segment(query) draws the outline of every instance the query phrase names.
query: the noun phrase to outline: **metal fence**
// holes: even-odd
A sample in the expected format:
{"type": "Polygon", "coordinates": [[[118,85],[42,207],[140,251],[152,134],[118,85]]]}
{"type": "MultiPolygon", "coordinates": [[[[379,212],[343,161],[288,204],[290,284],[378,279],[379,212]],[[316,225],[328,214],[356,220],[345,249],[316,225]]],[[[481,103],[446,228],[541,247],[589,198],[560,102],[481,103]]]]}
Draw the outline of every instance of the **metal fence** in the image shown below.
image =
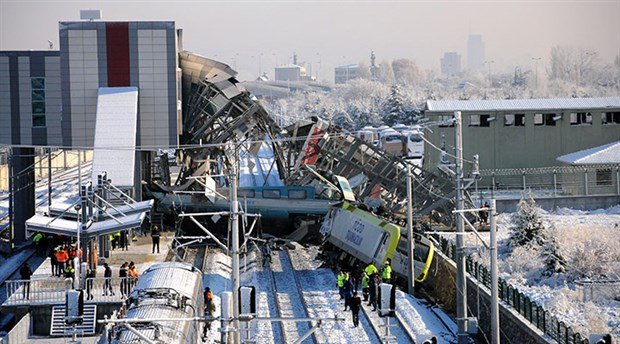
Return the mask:
{"type": "Polygon", "coordinates": [[[471,187],[470,191],[479,194],[484,198],[519,198],[524,191],[531,192],[534,197],[582,196],[605,195],[620,195],[620,166],[612,164],[608,165],[574,166],[563,166],[536,168],[516,169],[481,170],[480,178],[475,185],[471,187]]]}
{"type": "MultiPolygon", "coordinates": [[[[533,325],[560,344],[589,344],[588,339],[572,329],[572,327],[561,321],[542,306],[525,295],[516,287],[507,282],[503,279],[499,277],[498,284],[498,292],[499,298],[511,307],[533,325]]],[[[491,287],[491,275],[488,268],[474,260],[471,256],[466,256],[466,270],[472,277],[485,286],[490,289],[491,287]]],[[[456,248],[453,242],[436,234],[432,234],[439,244],[439,248],[441,252],[454,261],[456,261],[456,248]]]]}
{"type": "Polygon", "coordinates": [[[594,281],[590,280],[584,280],[576,281],[575,283],[580,293],[583,302],[613,299],[620,300],[620,280],[616,280],[609,279],[607,280],[598,280],[594,281]]]}
{"type": "MultiPolygon", "coordinates": [[[[6,281],[6,298],[5,305],[9,306],[13,306],[35,304],[57,304],[65,302],[65,295],[66,291],[72,289],[72,279],[56,278],[47,278],[43,279],[23,280],[14,280],[6,281]]],[[[85,302],[121,302],[123,296],[129,295],[138,280],[131,277],[126,278],[88,278],[85,280],[84,291],[85,302]]]]}

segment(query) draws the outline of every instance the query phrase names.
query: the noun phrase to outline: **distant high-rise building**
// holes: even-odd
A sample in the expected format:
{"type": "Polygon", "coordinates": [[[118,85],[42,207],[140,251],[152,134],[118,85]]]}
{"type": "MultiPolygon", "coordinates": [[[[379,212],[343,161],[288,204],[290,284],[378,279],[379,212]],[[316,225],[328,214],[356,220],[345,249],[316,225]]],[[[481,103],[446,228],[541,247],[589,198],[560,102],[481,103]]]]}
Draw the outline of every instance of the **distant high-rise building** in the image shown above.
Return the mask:
{"type": "Polygon", "coordinates": [[[482,70],[484,66],[485,54],[485,45],[482,39],[482,35],[469,35],[467,49],[467,61],[468,69],[473,70],[482,70]]]}
{"type": "Polygon", "coordinates": [[[441,73],[447,75],[453,75],[457,74],[461,72],[461,55],[455,52],[445,52],[443,58],[440,59],[441,73]]]}

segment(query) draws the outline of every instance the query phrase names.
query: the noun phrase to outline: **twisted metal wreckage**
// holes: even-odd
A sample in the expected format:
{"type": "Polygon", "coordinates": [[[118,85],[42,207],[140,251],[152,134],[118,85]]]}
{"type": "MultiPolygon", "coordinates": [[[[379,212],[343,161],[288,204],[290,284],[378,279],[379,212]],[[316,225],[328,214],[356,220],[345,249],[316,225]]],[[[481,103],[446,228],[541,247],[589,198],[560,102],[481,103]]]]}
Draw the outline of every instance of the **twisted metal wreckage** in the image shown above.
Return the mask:
{"type": "Polygon", "coordinates": [[[257,187],[276,186],[314,186],[314,198],[332,201],[341,199],[336,175],[347,179],[356,198],[367,207],[391,216],[394,221],[402,222],[407,194],[406,186],[407,166],[411,167],[414,178],[414,212],[422,216],[428,215],[444,223],[452,222],[454,186],[448,176],[427,171],[362,140],[321,118],[305,119],[281,129],[257,99],[236,80],[236,72],[225,64],[187,52],[181,52],[180,59],[182,73],[183,109],[181,141],[182,149],[176,151],[180,172],[175,182],[170,181],[167,159],[160,159],[160,177],[148,187],[157,200],[160,211],[198,211],[206,211],[215,201],[205,196],[206,176],[212,176],[216,181],[217,195],[227,195],[225,176],[234,162],[244,165],[245,172],[252,176],[250,185],[257,187]],[[271,156],[265,159],[264,152],[268,152],[271,156]]]}

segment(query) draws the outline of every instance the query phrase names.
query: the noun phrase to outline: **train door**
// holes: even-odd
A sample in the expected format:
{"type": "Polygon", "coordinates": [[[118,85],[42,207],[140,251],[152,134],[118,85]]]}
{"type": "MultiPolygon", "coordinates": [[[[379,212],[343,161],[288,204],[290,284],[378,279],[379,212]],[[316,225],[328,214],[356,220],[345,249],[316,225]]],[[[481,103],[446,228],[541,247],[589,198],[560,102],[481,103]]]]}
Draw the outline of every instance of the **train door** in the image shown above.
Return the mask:
{"type": "Polygon", "coordinates": [[[390,235],[386,232],[384,232],[381,242],[381,243],[378,248],[376,253],[375,253],[373,261],[376,266],[379,267],[384,263],[386,257],[390,239],[390,235]]]}

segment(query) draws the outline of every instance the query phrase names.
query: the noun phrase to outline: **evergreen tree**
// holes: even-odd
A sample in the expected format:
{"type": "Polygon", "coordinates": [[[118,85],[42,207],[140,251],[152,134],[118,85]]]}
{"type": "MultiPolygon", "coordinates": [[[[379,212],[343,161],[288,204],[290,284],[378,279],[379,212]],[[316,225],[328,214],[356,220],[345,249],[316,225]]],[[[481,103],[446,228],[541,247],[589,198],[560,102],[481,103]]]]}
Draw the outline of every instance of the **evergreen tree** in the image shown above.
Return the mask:
{"type": "Polygon", "coordinates": [[[398,85],[393,85],[390,90],[390,95],[387,100],[384,106],[384,121],[388,126],[392,126],[398,123],[404,116],[405,111],[402,97],[400,89],[398,85]]]}
{"type": "Polygon", "coordinates": [[[517,208],[517,212],[512,216],[513,230],[509,240],[510,246],[514,247],[527,245],[531,245],[532,249],[538,250],[540,255],[544,262],[546,267],[544,273],[548,275],[565,271],[566,261],[560,251],[554,228],[545,228],[541,218],[540,210],[537,206],[531,195],[526,198],[522,198],[519,202],[517,208]]]}
{"type": "Polygon", "coordinates": [[[530,194],[527,198],[522,198],[517,205],[517,212],[512,216],[513,230],[510,239],[510,245],[514,247],[518,246],[522,246],[531,242],[541,243],[543,239],[544,225],[543,225],[539,209],[530,194]]]}

